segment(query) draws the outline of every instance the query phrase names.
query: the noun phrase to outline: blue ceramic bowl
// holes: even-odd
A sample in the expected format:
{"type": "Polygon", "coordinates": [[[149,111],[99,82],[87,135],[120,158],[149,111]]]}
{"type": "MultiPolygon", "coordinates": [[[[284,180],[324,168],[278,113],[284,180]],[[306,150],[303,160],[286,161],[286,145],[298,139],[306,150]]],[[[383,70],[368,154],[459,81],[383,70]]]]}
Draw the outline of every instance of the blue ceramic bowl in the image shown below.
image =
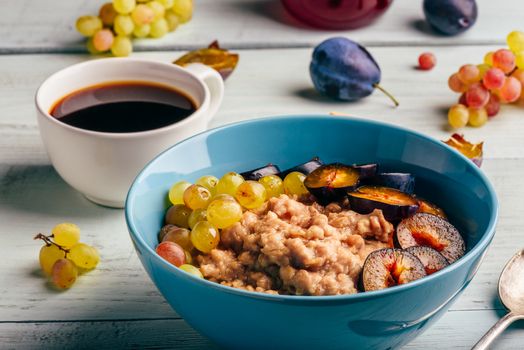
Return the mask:
{"type": "Polygon", "coordinates": [[[166,300],[193,328],[225,348],[298,349],[323,348],[383,349],[400,347],[420,334],[445,313],[474,276],[494,234],[498,207],[494,190],[482,172],[466,158],[444,144],[420,134],[393,126],[370,121],[322,116],[294,116],[254,120],[230,125],[205,132],[175,145],[150,162],[138,176],[129,191],[125,211],[129,232],[143,266],[166,300]],[[464,235],[467,245],[466,255],[450,266],[432,275],[408,284],[378,291],[350,295],[316,297],[268,295],[231,288],[191,276],[171,265],[156,255],[157,233],[162,225],[166,206],[166,194],[171,184],[182,179],[193,181],[205,174],[219,176],[229,171],[245,171],[272,162],[284,169],[308,160],[317,155],[326,162],[359,163],[379,162],[381,171],[410,172],[416,175],[416,192],[445,209],[451,221],[464,235]]]}

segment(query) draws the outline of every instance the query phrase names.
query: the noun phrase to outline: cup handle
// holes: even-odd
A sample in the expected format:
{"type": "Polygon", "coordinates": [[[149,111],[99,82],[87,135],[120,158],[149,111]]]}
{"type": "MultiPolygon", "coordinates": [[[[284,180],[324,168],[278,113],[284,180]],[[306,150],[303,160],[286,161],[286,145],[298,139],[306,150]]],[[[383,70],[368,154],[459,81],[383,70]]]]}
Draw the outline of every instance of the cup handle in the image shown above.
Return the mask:
{"type": "Polygon", "coordinates": [[[211,68],[203,64],[199,63],[194,63],[183,67],[203,81],[208,88],[210,95],[210,104],[208,109],[205,114],[206,116],[206,125],[208,126],[213,116],[214,116],[222,102],[224,91],[224,84],[223,80],[221,76],[218,72],[211,68]]]}

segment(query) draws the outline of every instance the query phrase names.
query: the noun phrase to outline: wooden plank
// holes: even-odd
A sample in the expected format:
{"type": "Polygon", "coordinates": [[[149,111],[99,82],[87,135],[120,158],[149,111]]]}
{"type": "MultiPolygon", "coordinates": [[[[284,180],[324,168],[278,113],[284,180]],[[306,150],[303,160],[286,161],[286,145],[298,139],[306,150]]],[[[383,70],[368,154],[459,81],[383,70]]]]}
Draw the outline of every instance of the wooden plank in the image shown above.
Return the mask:
{"type": "MultiPolygon", "coordinates": [[[[479,8],[479,18],[474,28],[460,36],[450,37],[436,35],[427,29],[420,2],[414,3],[410,1],[395,1],[390,10],[378,21],[369,27],[352,31],[341,31],[337,32],[311,29],[299,23],[287,14],[278,0],[195,0],[195,15],[192,21],[162,39],[136,41],[135,50],[169,50],[203,46],[218,38],[226,46],[238,48],[291,47],[313,46],[324,39],[336,35],[342,35],[350,37],[367,45],[379,46],[420,45],[424,46],[486,44],[503,43],[505,36],[521,22],[521,15],[524,10],[524,2],[516,0],[507,1],[477,0],[479,8]]],[[[55,0],[41,1],[19,0],[3,0],[2,5],[4,14],[0,19],[0,52],[6,53],[29,52],[81,52],[84,48],[82,37],[75,32],[74,24],[77,17],[87,14],[97,14],[99,6],[106,1],[99,0],[65,1],[55,0]]]]}
{"type": "MultiPolygon", "coordinates": [[[[383,72],[382,85],[397,97],[400,102],[399,108],[393,108],[391,103],[381,92],[376,92],[371,96],[355,103],[347,103],[330,100],[319,95],[313,89],[308,70],[312,49],[241,50],[239,67],[226,83],[226,92],[223,104],[212,122],[212,127],[251,118],[275,115],[307,113],[327,113],[336,111],[364,118],[389,122],[419,131],[439,139],[447,139],[452,131],[448,129],[446,118],[447,108],[457,101],[458,96],[447,88],[447,78],[465,62],[480,62],[485,52],[495,48],[491,46],[467,47],[437,47],[433,49],[439,61],[433,71],[425,72],[414,69],[414,65],[422,48],[403,47],[371,48],[372,53],[380,64],[383,72]]],[[[42,153],[36,122],[33,98],[38,85],[49,75],[62,68],[90,58],[84,55],[12,55],[0,57],[0,65],[6,73],[0,74],[0,106],[2,110],[0,121],[0,161],[17,164],[18,159],[41,157],[42,153]]],[[[474,141],[485,140],[485,154],[487,158],[522,158],[524,121],[522,107],[503,106],[502,111],[483,128],[465,128],[460,131],[474,141]]],[[[133,57],[151,59],[169,62],[179,56],[180,52],[164,53],[154,52],[137,54],[133,57]]]]}
{"type": "MultiPolygon", "coordinates": [[[[165,319],[167,320],[146,320],[91,322],[0,323],[0,349],[77,349],[86,347],[100,349],[132,348],[151,349],[167,348],[184,350],[195,349],[213,349],[217,348],[212,342],[197,333],[182,320],[165,319]]],[[[470,349],[482,335],[501,315],[492,311],[449,312],[426,332],[410,343],[403,349],[470,349]]],[[[499,337],[494,344],[493,349],[522,350],[522,343],[523,321],[512,326],[499,337]]],[[[235,325],[230,325],[233,333],[235,325]]]]}

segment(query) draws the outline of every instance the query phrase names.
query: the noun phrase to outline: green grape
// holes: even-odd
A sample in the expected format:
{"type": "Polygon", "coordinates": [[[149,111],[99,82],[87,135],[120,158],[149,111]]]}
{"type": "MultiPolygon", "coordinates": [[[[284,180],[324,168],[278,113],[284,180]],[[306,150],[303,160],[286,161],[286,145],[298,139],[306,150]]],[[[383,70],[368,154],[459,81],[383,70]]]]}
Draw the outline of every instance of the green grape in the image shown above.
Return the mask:
{"type": "Polygon", "coordinates": [[[191,209],[187,208],[184,204],[178,204],[170,207],[167,211],[165,217],[165,223],[174,225],[185,228],[189,228],[188,221],[189,216],[191,213],[191,209]]]}
{"type": "Polygon", "coordinates": [[[233,199],[223,198],[217,198],[212,201],[209,205],[207,209],[207,220],[213,225],[218,228],[224,228],[228,227],[241,220],[243,214],[241,205],[237,201],[233,199]]]}
{"type": "Polygon", "coordinates": [[[76,28],[79,33],[84,36],[89,37],[93,36],[96,32],[103,28],[103,24],[101,19],[95,16],[82,16],[77,19],[76,24],[76,28]]]}
{"type": "Polygon", "coordinates": [[[158,255],[169,262],[177,267],[185,263],[186,258],[184,250],[177,244],[173,242],[168,241],[160,243],[156,248],[156,251],[158,255]]]}
{"type": "Polygon", "coordinates": [[[307,189],[303,184],[305,177],[305,175],[299,172],[290,172],[285,178],[283,182],[284,188],[285,193],[289,195],[303,195],[309,193],[307,189]]]}
{"type": "Polygon", "coordinates": [[[217,194],[211,199],[214,200],[228,200],[235,201],[236,203],[236,199],[232,196],[228,194],[217,194]]]}
{"type": "Polygon", "coordinates": [[[99,254],[96,248],[83,243],[79,243],[70,248],[68,255],[68,258],[77,266],[84,269],[92,269],[96,267],[99,262],[100,258],[99,254]]]}
{"type": "Polygon", "coordinates": [[[212,197],[210,191],[204,187],[199,185],[192,185],[184,191],[183,199],[186,206],[193,210],[207,207],[212,197]]]}
{"type": "Polygon", "coordinates": [[[249,180],[242,183],[238,188],[235,197],[238,202],[244,207],[248,209],[254,209],[259,207],[265,203],[266,199],[266,189],[261,183],[254,181],[249,180]]]}
{"type": "Polygon", "coordinates": [[[483,126],[488,120],[488,116],[486,111],[485,108],[469,108],[469,118],[468,123],[470,126],[477,127],[483,126]]]}
{"type": "Polygon", "coordinates": [[[517,52],[516,55],[516,66],[520,69],[524,69],[524,49],[523,51],[517,52]]]}
{"type": "Polygon", "coordinates": [[[64,289],[69,288],[73,285],[77,278],[78,274],[78,270],[74,263],[70,260],[65,258],[61,258],[55,262],[52,268],[51,277],[54,284],[58,287],[64,289]]]}
{"type": "Polygon", "coordinates": [[[220,240],[220,235],[218,229],[213,226],[213,225],[206,221],[198,222],[192,230],[190,236],[193,244],[195,248],[204,253],[208,253],[217,246],[220,240]]]}
{"type": "Polygon", "coordinates": [[[104,25],[105,26],[109,27],[113,26],[114,20],[118,13],[115,10],[112,3],[106,3],[100,8],[99,13],[99,17],[104,25]]]}
{"type": "Polygon", "coordinates": [[[126,36],[117,36],[114,41],[112,46],[111,49],[112,54],[117,57],[124,57],[129,56],[132,51],[132,44],[130,39],[126,36]]]}
{"type": "Polygon", "coordinates": [[[136,25],[134,29],[133,34],[136,38],[143,38],[147,37],[150,33],[151,27],[149,24],[144,24],[146,25],[136,25]]]}
{"type": "Polygon", "coordinates": [[[93,42],[93,38],[88,38],[86,45],[86,47],[89,53],[94,54],[99,54],[100,52],[94,46],[93,42]]]}
{"type": "Polygon", "coordinates": [[[179,17],[180,23],[185,23],[189,21],[192,17],[193,9],[193,1],[191,0],[176,0],[172,8],[173,12],[179,17]]]}
{"type": "Polygon", "coordinates": [[[518,53],[516,52],[524,51],[524,32],[518,31],[512,31],[507,37],[507,43],[509,47],[513,52],[518,53]]]}
{"type": "Polygon", "coordinates": [[[492,66],[493,64],[493,56],[494,52],[493,51],[489,51],[491,52],[486,53],[483,60],[486,65],[492,66]]]}
{"type": "Polygon", "coordinates": [[[188,219],[188,224],[191,229],[195,226],[197,222],[204,221],[205,221],[207,217],[207,213],[206,209],[200,209],[202,208],[194,210],[193,210],[188,219]]]}
{"type": "Polygon", "coordinates": [[[460,128],[466,126],[468,122],[469,118],[469,111],[467,107],[461,104],[456,104],[449,109],[448,114],[448,122],[451,127],[456,128],[460,128]]]}
{"type": "Polygon", "coordinates": [[[65,257],[65,252],[53,244],[49,245],[45,245],[40,249],[39,258],[40,265],[45,274],[51,275],[53,265],[56,261],[65,257]]]}
{"type": "Polygon", "coordinates": [[[196,267],[192,265],[188,264],[184,264],[178,267],[180,268],[180,269],[190,274],[199,278],[203,278],[203,276],[199,269],[196,267]]]}
{"type": "Polygon", "coordinates": [[[175,2],[175,0],[156,0],[166,9],[168,9],[172,8],[175,2]]]}
{"type": "Polygon", "coordinates": [[[140,26],[144,25],[149,24],[154,21],[155,15],[155,14],[151,7],[148,6],[144,4],[140,4],[135,7],[136,8],[132,11],[131,16],[135,24],[140,26]]]}
{"type": "Polygon", "coordinates": [[[189,251],[185,250],[184,249],[185,259],[186,264],[191,264],[193,263],[193,259],[191,253],[189,251]]]}
{"type": "Polygon", "coordinates": [[[114,28],[113,28],[116,33],[117,34],[121,36],[127,36],[131,34],[133,32],[134,28],[134,24],[132,19],[131,16],[125,15],[117,15],[114,21],[114,28]]]}
{"type": "Polygon", "coordinates": [[[179,24],[179,20],[178,17],[173,11],[169,10],[165,12],[165,18],[168,24],[168,31],[170,32],[175,31],[179,24]]]}
{"type": "Polygon", "coordinates": [[[114,40],[114,36],[111,30],[107,29],[102,29],[95,33],[93,37],[92,36],[93,47],[100,52],[102,52],[106,51],[110,49],[112,45],[114,40]]]}
{"type": "Polygon", "coordinates": [[[185,228],[175,227],[167,233],[163,238],[162,242],[170,241],[178,244],[185,250],[191,251],[193,249],[193,245],[190,238],[190,231],[185,228]]]}
{"type": "Polygon", "coordinates": [[[79,242],[80,238],[80,230],[78,226],[74,224],[70,223],[62,223],[57,225],[53,228],[51,232],[53,236],[55,243],[61,246],[66,247],[71,247],[79,242]]]}
{"type": "Polygon", "coordinates": [[[159,38],[164,36],[168,31],[168,26],[167,21],[163,18],[161,18],[151,23],[151,26],[150,37],[155,38],[159,38]]]}
{"type": "Polygon", "coordinates": [[[229,172],[222,176],[222,177],[217,184],[216,189],[216,194],[228,194],[232,196],[235,196],[237,189],[240,184],[244,182],[244,178],[240,174],[233,172],[229,172]]]}
{"type": "Polygon", "coordinates": [[[176,183],[170,188],[169,193],[170,194],[168,194],[170,202],[173,204],[184,204],[183,195],[185,190],[192,184],[186,181],[180,181],[176,183]]]}
{"type": "Polygon", "coordinates": [[[158,20],[163,18],[165,13],[165,7],[158,1],[154,0],[147,3],[147,6],[153,11],[154,15],[153,21],[158,21],[158,20]]]}
{"type": "Polygon", "coordinates": [[[284,193],[284,188],[282,179],[279,176],[275,175],[268,175],[259,179],[258,181],[265,187],[267,196],[268,199],[272,197],[277,197],[284,193]]]}
{"type": "Polygon", "coordinates": [[[134,0],[113,0],[113,6],[116,12],[120,14],[129,14],[134,9],[136,5],[136,1],[134,0]]]}
{"type": "Polygon", "coordinates": [[[216,193],[216,187],[218,183],[219,179],[214,176],[210,175],[206,175],[201,177],[194,183],[196,184],[204,187],[209,190],[209,191],[213,197],[216,193]]]}

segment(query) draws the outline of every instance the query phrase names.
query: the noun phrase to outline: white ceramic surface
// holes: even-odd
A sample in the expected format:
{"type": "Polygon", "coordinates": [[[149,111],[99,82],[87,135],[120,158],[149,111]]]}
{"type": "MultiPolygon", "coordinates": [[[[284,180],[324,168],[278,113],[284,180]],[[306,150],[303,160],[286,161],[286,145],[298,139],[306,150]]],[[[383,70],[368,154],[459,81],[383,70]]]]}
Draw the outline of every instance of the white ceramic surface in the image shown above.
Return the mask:
{"type": "Polygon", "coordinates": [[[223,95],[223,82],[221,76],[212,69],[200,64],[193,64],[183,68],[170,64],[151,61],[126,58],[104,58],[73,65],[54,74],[42,83],[36,94],[37,117],[41,136],[53,166],[64,180],[91,200],[102,205],[119,208],[123,207],[128,189],[137,174],[149,160],[170,146],[188,137],[205,130],[210,120],[216,112],[221,103],[223,95]],[[107,133],[84,130],[63,123],[48,114],[54,103],[67,94],[88,86],[113,81],[147,81],[167,85],[185,93],[196,104],[197,109],[193,114],[177,123],[161,128],[147,131],[130,133],[107,133]]]}

